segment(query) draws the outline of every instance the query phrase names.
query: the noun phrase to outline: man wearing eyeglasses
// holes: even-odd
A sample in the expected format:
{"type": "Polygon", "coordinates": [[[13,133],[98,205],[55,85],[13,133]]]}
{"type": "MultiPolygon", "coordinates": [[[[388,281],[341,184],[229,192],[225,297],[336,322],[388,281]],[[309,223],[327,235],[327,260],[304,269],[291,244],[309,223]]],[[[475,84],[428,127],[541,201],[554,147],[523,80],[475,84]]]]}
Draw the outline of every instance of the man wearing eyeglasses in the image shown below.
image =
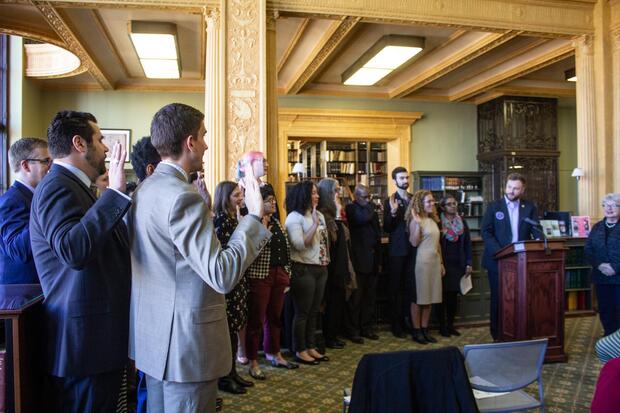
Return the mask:
{"type": "Polygon", "coordinates": [[[9,163],[16,176],[14,184],[0,198],[0,232],[2,240],[0,244],[0,284],[30,284],[39,282],[31,250],[29,226],[31,204],[35,188],[48,172],[51,160],[49,156],[47,142],[38,138],[21,138],[10,147],[9,154],[9,163]]]}

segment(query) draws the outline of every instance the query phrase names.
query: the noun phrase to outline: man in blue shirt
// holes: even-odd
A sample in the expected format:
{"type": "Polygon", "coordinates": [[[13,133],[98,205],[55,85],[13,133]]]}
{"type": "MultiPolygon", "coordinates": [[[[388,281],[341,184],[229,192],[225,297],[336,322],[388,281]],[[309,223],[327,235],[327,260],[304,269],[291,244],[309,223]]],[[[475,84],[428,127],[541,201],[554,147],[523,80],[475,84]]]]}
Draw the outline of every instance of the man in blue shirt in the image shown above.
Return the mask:
{"type": "Polygon", "coordinates": [[[46,141],[38,138],[22,138],[14,143],[9,149],[9,160],[11,168],[16,175],[15,183],[0,198],[0,233],[2,240],[0,244],[0,284],[26,284],[39,283],[31,248],[29,226],[31,202],[35,188],[47,173],[51,162],[46,141]]]}

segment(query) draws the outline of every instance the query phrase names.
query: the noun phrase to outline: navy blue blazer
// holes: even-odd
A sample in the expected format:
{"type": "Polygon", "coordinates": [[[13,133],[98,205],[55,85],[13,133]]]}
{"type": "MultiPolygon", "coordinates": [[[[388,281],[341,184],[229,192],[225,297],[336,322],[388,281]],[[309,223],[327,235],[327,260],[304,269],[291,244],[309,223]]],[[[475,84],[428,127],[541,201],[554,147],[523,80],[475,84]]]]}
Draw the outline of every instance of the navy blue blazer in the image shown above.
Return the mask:
{"type": "Polygon", "coordinates": [[[2,241],[0,245],[0,284],[30,284],[39,283],[35,265],[33,260],[30,242],[30,233],[29,229],[30,211],[33,194],[26,186],[16,181],[0,198],[0,233],[2,241]]]}
{"type": "MultiPolygon", "coordinates": [[[[494,256],[499,250],[512,242],[512,232],[509,215],[506,204],[505,195],[501,199],[489,203],[483,218],[481,226],[481,234],[484,244],[483,267],[490,271],[497,271],[497,262],[494,256]]],[[[523,221],[526,217],[538,222],[538,215],[535,205],[529,201],[521,199],[520,204],[519,212],[518,241],[540,238],[540,233],[532,225],[523,221]]]]}
{"type": "Polygon", "coordinates": [[[605,220],[601,220],[593,226],[585,245],[584,250],[584,254],[587,261],[592,267],[591,273],[592,275],[592,282],[596,284],[620,284],[620,223],[613,227],[606,236],[605,220]],[[603,263],[609,263],[617,275],[609,276],[604,275],[597,267],[603,263]]]}
{"type": "Polygon", "coordinates": [[[389,241],[388,252],[389,256],[408,256],[410,253],[412,248],[410,244],[404,217],[408,204],[407,200],[401,198],[396,191],[396,198],[399,205],[395,216],[391,216],[391,208],[389,204],[389,198],[384,201],[384,218],[383,223],[384,231],[389,234],[389,241]]]}
{"type": "Polygon", "coordinates": [[[45,298],[43,304],[45,366],[48,373],[60,377],[82,377],[119,369],[125,366],[127,359],[129,307],[131,271],[127,228],[121,219],[131,205],[129,200],[113,190],[108,190],[97,200],[92,192],[71,172],[62,166],[55,164],[37,187],[33,199],[30,226],[30,231],[33,254],[45,298]]]}
{"type": "Polygon", "coordinates": [[[380,248],[381,238],[381,232],[378,217],[373,203],[369,203],[363,206],[356,202],[347,205],[345,209],[350,230],[352,251],[351,257],[353,265],[356,271],[362,273],[370,273],[374,272],[380,248]]]}

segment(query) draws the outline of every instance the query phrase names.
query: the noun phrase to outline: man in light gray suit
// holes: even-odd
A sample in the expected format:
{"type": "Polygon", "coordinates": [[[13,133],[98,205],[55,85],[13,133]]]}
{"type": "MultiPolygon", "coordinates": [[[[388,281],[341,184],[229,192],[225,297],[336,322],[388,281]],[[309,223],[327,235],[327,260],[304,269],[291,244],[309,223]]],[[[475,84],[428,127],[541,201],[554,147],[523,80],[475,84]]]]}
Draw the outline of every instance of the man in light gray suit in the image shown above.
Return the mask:
{"type": "Polygon", "coordinates": [[[151,140],[162,158],[154,173],[138,187],[134,195],[129,221],[131,242],[132,276],[130,327],[130,357],[135,359],[137,368],[147,374],[148,413],[215,412],[217,379],[230,371],[231,350],[229,341],[224,294],[232,289],[272,235],[261,223],[263,208],[259,187],[250,167],[247,173],[245,201],[250,213],[240,221],[226,248],[222,249],[215,235],[211,216],[201,195],[188,181],[189,174],[202,168],[203,153],[206,149],[204,115],[190,106],[175,103],[165,106],[156,113],[151,124],[151,140]]]}

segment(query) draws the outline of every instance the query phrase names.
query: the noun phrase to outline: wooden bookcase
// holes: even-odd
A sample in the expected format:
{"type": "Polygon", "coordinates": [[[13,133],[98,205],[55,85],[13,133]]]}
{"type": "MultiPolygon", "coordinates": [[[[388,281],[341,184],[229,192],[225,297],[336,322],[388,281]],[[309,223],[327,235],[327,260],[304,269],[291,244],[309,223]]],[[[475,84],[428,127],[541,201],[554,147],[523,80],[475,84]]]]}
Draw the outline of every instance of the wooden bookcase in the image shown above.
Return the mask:
{"type": "Polygon", "coordinates": [[[565,311],[567,316],[588,315],[593,315],[597,307],[595,294],[591,279],[591,267],[585,260],[584,253],[584,249],[586,238],[565,238],[565,244],[566,250],[565,269],[565,311]]]}
{"type": "Polygon", "coordinates": [[[437,202],[443,197],[449,194],[453,195],[459,203],[459,213],[466,221],[470,229],[472,239],[476,239],[480,238],[480,230],[484,212],[483,187],[483,179],[484,173],[474,172],[434,171],[412,171],[413,181],[413,190],[425,189],[432,192],[437,202]]]}

